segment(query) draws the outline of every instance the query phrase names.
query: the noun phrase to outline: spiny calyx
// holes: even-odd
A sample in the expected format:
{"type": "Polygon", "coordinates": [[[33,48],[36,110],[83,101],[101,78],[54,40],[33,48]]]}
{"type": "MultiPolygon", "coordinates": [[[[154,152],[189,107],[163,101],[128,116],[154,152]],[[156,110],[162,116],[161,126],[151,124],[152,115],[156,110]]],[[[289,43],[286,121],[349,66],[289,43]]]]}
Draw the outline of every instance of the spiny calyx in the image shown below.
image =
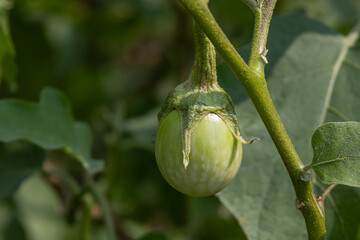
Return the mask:
{"type": "Polygon", "coordinates": [[[191,135],[199,123],[207,114],[212,113],[220,117],[226,124],[237,139],[242,143],[248,143],[243,140],[240,134],[238,121],[236,117],[233,105],[229,96],[222,88],[215,84],[209,89],[197,88],[190,87],[191,77],[190,79],[177,87],[170,93],[158,115],[159,125],[162,121],[171,111],[176,110],[179,112],[181,119],[181,134],[182,142],[183,164],[185,168],[188,166],[190,160],[191,144],[191,135]]]}

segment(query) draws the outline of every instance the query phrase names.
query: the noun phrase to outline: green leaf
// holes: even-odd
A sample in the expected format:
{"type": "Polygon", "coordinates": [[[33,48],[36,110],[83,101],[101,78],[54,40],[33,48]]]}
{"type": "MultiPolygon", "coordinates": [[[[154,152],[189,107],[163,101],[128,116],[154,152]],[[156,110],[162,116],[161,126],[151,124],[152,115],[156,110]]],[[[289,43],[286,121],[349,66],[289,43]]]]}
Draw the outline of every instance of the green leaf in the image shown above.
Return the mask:
{"type": "Polygon", "coordinates": [[[43,150],[37,147],[28,145],[27,146],[16,144],[0,145],[0,199],[4,198],[14,193],[17,189],[22,181],[32,174],[36,170],[41,167],[42,163],[45,158],[45,154],[43,150]]]}
{"type": "Polygon", "coordinates": [[[134,144],[138,146],[142,146],[144,148],[149,150],[154,151],[154,145],[155,137],[157,129],[157,114],[161,109],[156,108],[143,115],[142,117],[130,119],[126,121],[124,121],[123,125],[124,131],[130,133],[135,143],[130,142],[124,143],[125,147],[129,147],[134,144]]]}
{"type": "Polygon", "coordinates": [[[312,163],[308,166],[313,169],[321,180],[323,182],[327,184],[342,184],[351,186],[360,187],[360,122],[345,122],[343,123],[327,123],[319,127],[315,132],[312,139],[312,145],[314,152],[314,157],[312,163]]]}
{"type": "Polygon", "coordinates": [[[29,240],[61,240],[65,239],[69,227],[65,220],[58,209],[61,204],[60,200],[53,189],[44,180],[39,174],[34,174],[26,180],[21,186],[15,195],[14,200],[17,210],[17,214],[21,220],[21,223],[24,225],[26,234],[29,240]]]}
{"type": "Polygon", "coordinates": [[[51,88],[45,88],[41,94],[39,104],[22,100],[14,99],[8,99],[0,100],[0,141],[10,142],[21,139],[29,141],[45,149],[50,150],[61,149],[79,161],[87,171],[91,173],[99,171],[103,168],[103,162],[90,157],[91,139],[92,139],[90,130],[88,126],[81,122],[74,122],[69,101],[63,94],[56,90],[51,88]]]}
{"type": "Polygon", "coordinates": [[[0,213],[1,211],[0,218],[0,240],[15,239],[27,240],[29,238],[27,238],[23,224],[19,218],[19,215],[15,205],[13,201],[11,200],[7,200],[9,201],[0,201],[0,213]]]}
{"type": "Polygon", "coordinates": [[[146,234],[137,240],[168,240],[168,239],[165,234],[164,234],[160,232],[151,232],[146,234]]]}
{"type": "Polygon", "coordinates": [[[292,11],[305,12],[307,16],[311,17],[323,22],[328,25],[337,28],[342,28],[347,27],[352,24],[360,18],[360,2],[357,0],[344,0],[340,1],[334,0],[319,0],[315,1],[309,0],[294,0],[290,1],[283,2],[282,6],[282,10],[286,12],[292,11]]]}
{"type": "Polygon", "coordinates": [[[15,52],[15,50],[11,39],[8,21],[8,9],[11,7],[12,3],[6,0],[0,0],[0,87],[1,85],[1,80],[4,79],[9,86],[10,91],[14,91],[16,88],[16,84],[15,79],[16,75],[15,52]]]}
{"type": "MultiPolygon", "coordinates": [[[[279,16],[272,21],[268,43],[268,56],[269,64],[266,69],[267,81],[272,98],[280,116],[302,160],[307,163],[312,159],[311,138],[315,129],[326,120],[338,121],[342,115],[351,120],[360,121],[360,112],[357,107],[360,100],[360,82],[358,81],[360,61],[358,45],[352,48],[348,38],[338,34],[320,23],[301,16],[279,16]],[[332,108],[341,113],[335,114],[332,108]]],[[[220,84],[230,93],[236,108],[242,134],[245,138],[260,137],[260,141],[244,147],[243,163],[237,176],[230,186],[218,194],[219,198],[234,215],[242,226],[249,239],[254,240],[267,239],[288,240],[286,239],[302,240],[307,238],[305,223],[301,214],[295,207],[295,194],[289,176],[273,143],[255,109],[241,85],[227,66],[223,64],[218,69],[220,84]]],[[[346,224],[360,225],[360,219],[356,217],[354,223],[354,215],[360,208],[360,204],[353,206],[353,211],[344,207],[339,228],[329,224],[327,239],[357,239],[353,232],[348,232],[346,224]]],[[[334,205],[326,205],[326,212],[336,212],[334,205]]],[[[331,196],[337,199],[344,199],[335,191],[331,196]]],[[[315,178],[313,184],[321,186],[315,178]]]]}

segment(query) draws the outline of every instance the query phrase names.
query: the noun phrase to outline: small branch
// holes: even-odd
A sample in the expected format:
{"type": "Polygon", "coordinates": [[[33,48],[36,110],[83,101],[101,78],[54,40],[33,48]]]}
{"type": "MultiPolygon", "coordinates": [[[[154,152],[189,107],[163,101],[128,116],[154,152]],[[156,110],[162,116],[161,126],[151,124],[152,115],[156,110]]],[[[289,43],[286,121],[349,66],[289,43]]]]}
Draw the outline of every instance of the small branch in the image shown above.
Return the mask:
{"type": "Polygon", "coordinates": [[[43,170],[43,173],[47,176],[52,176],[57,178],[67,185],[74,195],[78,195],[81,191],[81,189],[79,185],[74,179],[74,178],[67,173],[63,171],[57,170],[48,170],[50,171],[43,170]]]}
{"type": "Polygon", "coordinates": [[[67,198],[63,191],[60,190],[59,193],[62,199],[65,208],[63,213],[67,222],[71,224],[75,221],[75,215],[77,211],[82,204],[82,200],[83,196],[86,192],[70,174],[64,171],[55,169],[56,170],[48,170],[42,169],[42,174],[48,179],[50,183],[54,185],[56,189],[60,187],[55,182],[60,181],[62,186],[63,185],[69,189],[71,193],[70,199],[66,201],[67,198]],[[54,177],[55,181],[52,180],[54,177]]]}
{"type": "Polygon", "coordinates": [[[276,0],[265,0],[261,2],[260,8],[257,8],[255,14],[255,24],[251,52],[249,63],[249,66],[254,70],[263,75],[264,70],[264,66],[268,63],[266,57],[267,52],[266,45],[267,39],[270,23],[271,17],[272,19],[273,10],[276,4],[276,0]]]}
{"type": "Polygon", "coordinates": [[[87,198],[86,197],[88,196],[84,196],[82,202],[83,206],[82,213],[81,226],[80,230],[81,240],[91,240],[91,204],[87,198]]]}
{"type": "Polygon", "coordinates": [[[308,171],[313,168],[313,164],[309,164],[305,166],[301,169],[305,172],[308,171]]]}
{"type": "MultiPolygon", "coordinates": [[[[43,173],[47,176],[53,176],[58,178],[68,186],[71,190],[74,195],[69,208],[68,218],[72,218],[74,214],[78,207],[79,203],[82,203],[84,210],[83,208],[84,217],[88,215],[89,207],[86,197],[85,193],[90,192],[101,208],[103,213],[106,228],[108,235],[108,240],[117,240],[116,232],[115,227],[112,216],[110,207],[105,196],[105,193],[100,190],[93,182],[90,176],[86,172],[84,177],[87,184],[85,187],[81,188],[75,180],[68,174],[66,172],[54,170],[52,171],[47,171],[43,170],[43,173]]],[[[83,227],[82,231],[83,235],[83,239],[87,239],[86,236],[86,229],[91,222],[89,223],[91,220],[83,219],[83,227]]]]}
{"type": "Polygon", "coordinates": [[[106,228],[108,235],[108,239],[111,240],[117,240],[117,239],[114,222],[112,216],[110,207],[105,196],[105,193],[96,186],[90,178],[90,176],[87,176],[87,181],[89,189],[95,200],[97,201],[101,208],[103,213],[106,228]]]}
{"type": "Polygon", "coordinates": [[[337,186],[337,184],[333,184],[331,185],[326,189],[322,195],[322,199],[325,200],[325,199],[330,192],[337,186]]]}

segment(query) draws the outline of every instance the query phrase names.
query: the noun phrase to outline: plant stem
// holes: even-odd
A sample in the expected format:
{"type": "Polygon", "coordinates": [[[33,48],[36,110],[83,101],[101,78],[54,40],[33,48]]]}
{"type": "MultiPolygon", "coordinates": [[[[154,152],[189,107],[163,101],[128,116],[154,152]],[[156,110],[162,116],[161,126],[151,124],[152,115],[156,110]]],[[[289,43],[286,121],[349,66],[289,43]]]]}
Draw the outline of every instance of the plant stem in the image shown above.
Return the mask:
{"type": "Polygon", "coordinates": [[[80,231],[81,236],[81,240],[90,240],[91,238],[91,230],[90,232],[91,226],[91,205],[88,200],[86,194],[83,198],[82,203],[83,207],[82,212],[82,217],[80,231]]]}
{"type": "Polygon", "coordinates": [[[198,24],[194,20],[194,32],[195,54],[195,61],[189,81],[193,89],[194,88],[200,88],[206,91],[211,89],[215,86],[218,86],[217,80],[216,65],[216,54],[215,49],[213,45],[208,38],[201,29],[198,24]]]}
{"type": "Polygon", "coordinates": [[[106,228],[108,235],[108,239],[111,240],[117,240],[117,239],[114,222],[112,216],[110,207],[106,199],[105,194],[99,187],[94,184],[90,177],[91,176],[86,175],[87,179],[88,187],[95,200],[97,201],[100,206],[102,210],[106,228]]]}
{"type": "Polygon", "coordinates": [[[78,195],[81,191],[81,189],[79,185],[74,179],[74,178],[67,173],[63,171],[57,170],[53,170],[49,171],[43,170],[43,173],[47,176],[53,176],[59,179],[67,185],[74,195],[78,195]]]}
{"type": "Polygon", "coordinates": [[[262,2],[260,7],[256,9],[255,14],[255,23],[253,37],[251,52],[249,63],[249,66],[254,70],[258,72],[259,74],[264,75],[264,67],[267,63],[266,55],[267,53],[266,45],[269,27],[270,25],[270,21],[272,17],[273,10],[276,4],[276,0],[268,0],[262,2]]]}
{"type": "Polygon", "coordinates": [[[330,193],[337,185],[338,184],[333,184],[331,185],[326,189],[322,195],[323,202],[325,199],[328,195],[329,193],[330,195],[330,193]]]}
{"type": "Polygon", "coordinates": [[[303,165],[279,117],[271,99],[266,86],[262,84],[252,84],[252,82],[259,82],[257,81],[247,81],[245,87],[264,123],[285,165],[294,187],[297,197],[296,204],[298,208],[302,213],[305,219],[307,227],[309,239],[314,240],[325,239],[325,220],[324,213],[318,204],[314,196],[311,182],[302,180],[302,171],[303,165]]]}
{"type": "MultiPolygon", "coordinates": [[[[105,193],[98,188],[93,182],[90,176],[85,172],[85,180],[87,184],[86,188],[82,189],[80,187],[74,179],[69,175],[65,172],[59,171],[44,171],[44,174],[53,176],[57,177],[63,181],[64,183],[68,185],[71,190],[76,196],[76,198],[80,198],[82,202],[83,206],[83,215],[84,213],[81,229],[82,239],[88,239],[89,229],[88,229],[91,222],[91,217],[89,211],[90,211],[89,207],[90,207],[89,203],[84,194],[89,191],[93,196],[100,206],[103,212],[105,224],[107,231],[109,240],[117,240],[114,222],[113,221],[110,208],[105,196],[105,193]],[[89,217],[89,220],[84,218],[89,217]]],[[[76,205],[79,199],[74,199],[76,205]]],[[[76,209],[74,206],[74,212],[76,209]]]]}
{"type": "Polygon", "coordinates": [[[301,211],[305,219],[309,239],[314,240],[325,239],[325,232],[326,234],[324,212],[315,199],[311,183],[302,179],[302,171],[303,165],[283,125],[272,101],[270,96],[262,69],[264,68],[259,63],[262,52],[261,49],[265,49],[267,34],[272,13],[276,0],[265,0],[262,2],[261,11],[257,17],[258,25],[255,30],[255,33],[252,54],[253,62],[250,67],[248,66],[237,52],[220,28],[205,4],[200,0],[179,0],[189,12],[207,35],[234,73],[244,86],[263,121],[285,165],[294,187],[297,199],[295,204],[301,211]]]}

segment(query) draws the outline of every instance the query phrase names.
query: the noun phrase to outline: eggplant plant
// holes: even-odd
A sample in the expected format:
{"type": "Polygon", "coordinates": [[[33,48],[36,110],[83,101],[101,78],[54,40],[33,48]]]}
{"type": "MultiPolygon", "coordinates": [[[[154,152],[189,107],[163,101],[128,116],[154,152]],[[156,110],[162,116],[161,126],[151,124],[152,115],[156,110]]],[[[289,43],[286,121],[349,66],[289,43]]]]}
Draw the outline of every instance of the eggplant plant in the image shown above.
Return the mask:
{"type": "Polygon", "coordinates": [[[360,239],[360,44],[360,4],[358,0],[337,1],[263,0],[171,0],[53,1],[0,0],[0,239],[59,240],[67,239],[96,240],[136,239],[277,240],[319,240],[360,239]]]}

